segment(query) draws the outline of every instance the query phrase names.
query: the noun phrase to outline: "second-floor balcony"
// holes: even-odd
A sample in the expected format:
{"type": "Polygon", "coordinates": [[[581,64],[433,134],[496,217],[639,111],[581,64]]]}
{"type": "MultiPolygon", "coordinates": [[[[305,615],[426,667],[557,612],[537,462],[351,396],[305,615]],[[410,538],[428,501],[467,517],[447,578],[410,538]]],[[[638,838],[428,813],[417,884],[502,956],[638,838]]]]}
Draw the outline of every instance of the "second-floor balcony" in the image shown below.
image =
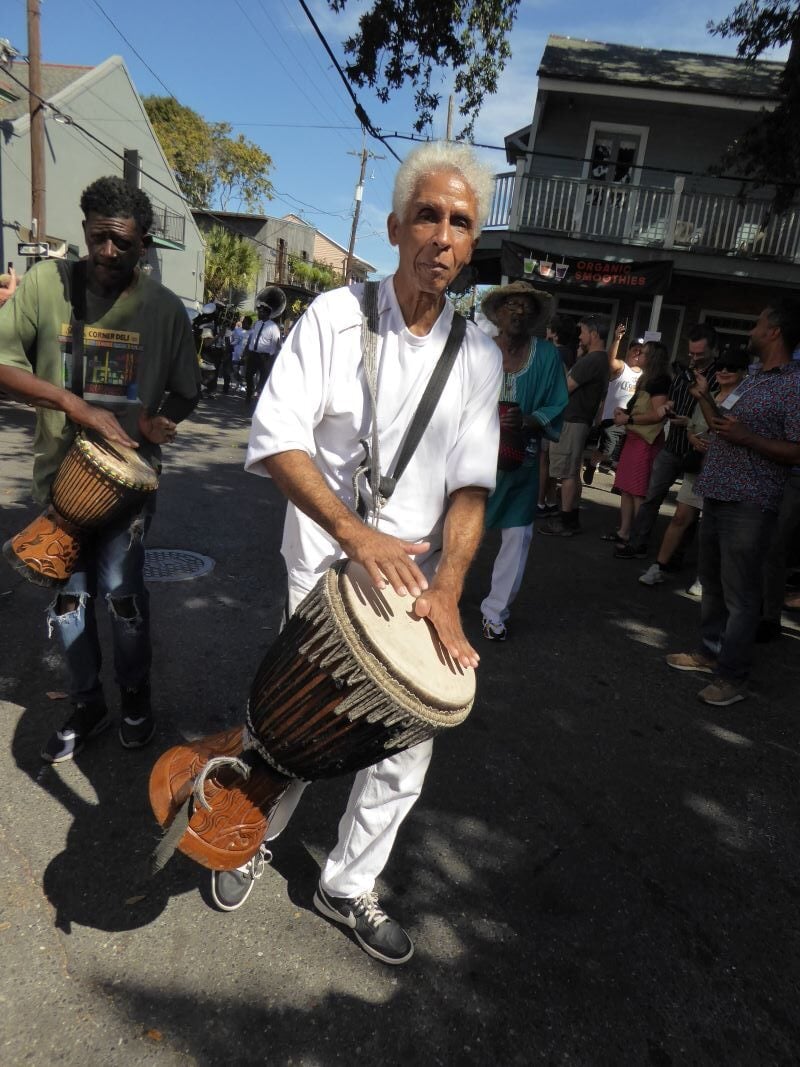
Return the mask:
{"type": "Polygon", "coordinates": [[[685,189],[684,178],[677,178],[673,188],[628,185],[558,177],[528,176],[518,178],[514,172],[498,175],[488,227],[631,245],[800,263],[800,204],[781,215],[774,214],[769,200],[739,197],[685,189]]]}

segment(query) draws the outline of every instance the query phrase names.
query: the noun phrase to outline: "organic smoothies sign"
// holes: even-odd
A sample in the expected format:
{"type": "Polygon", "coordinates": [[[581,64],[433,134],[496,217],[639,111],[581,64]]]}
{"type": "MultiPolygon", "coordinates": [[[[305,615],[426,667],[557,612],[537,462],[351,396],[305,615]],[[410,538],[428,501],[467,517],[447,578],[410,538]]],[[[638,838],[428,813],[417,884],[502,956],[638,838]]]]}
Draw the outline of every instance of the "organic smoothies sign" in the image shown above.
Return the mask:
{"type": "Polygon", "coordinates": [[[511,242],[503,241],[501,255],[502,273],[510,278],[524,278],[534,284],[557,290],[574,290],[616,293],[632,291],[649,295],[666,292],[671,281],[672,260],[664,260],[647,262],[602,260],[590,257],[568,257],[549,254],[544,250],[533,249],[511,242]]]}

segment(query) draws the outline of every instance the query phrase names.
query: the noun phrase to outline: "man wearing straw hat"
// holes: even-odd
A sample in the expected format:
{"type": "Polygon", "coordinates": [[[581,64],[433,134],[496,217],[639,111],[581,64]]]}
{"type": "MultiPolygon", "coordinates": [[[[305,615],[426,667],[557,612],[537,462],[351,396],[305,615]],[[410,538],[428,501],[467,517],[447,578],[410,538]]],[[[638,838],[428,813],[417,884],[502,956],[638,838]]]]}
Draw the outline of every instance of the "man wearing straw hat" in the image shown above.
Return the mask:
{"type": "Polygon", "coordinates": [[[526,281],[517,281],[491,291],[482,301],[481,312],[500,329],[495,339],[503,355],[503,385],[500,400],[501,444],[496,487],[487,504],[486,527],[501,529],[501,546],[493,566],[491,588],[481,606],[483,638],[496,642],[506,640],[510,606],[520,588],[531,543],[539,483],[539,445],[542,440],[558,440],[562,416],[568,397],[564,364],[555,345],[542,337],[551,314],[552,300],[549,294],[533,289],[526,281]]]}

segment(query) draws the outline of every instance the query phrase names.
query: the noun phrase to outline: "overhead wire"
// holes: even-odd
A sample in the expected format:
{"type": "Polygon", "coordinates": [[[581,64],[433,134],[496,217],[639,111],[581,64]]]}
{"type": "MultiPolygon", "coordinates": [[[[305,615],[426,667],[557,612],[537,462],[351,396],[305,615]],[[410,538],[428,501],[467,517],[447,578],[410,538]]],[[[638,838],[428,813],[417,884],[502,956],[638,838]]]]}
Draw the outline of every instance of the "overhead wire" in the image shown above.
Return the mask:
{"type": "Polygon", "coordinates": [[[304,0],[298,0],[299,3],[326,51],[330,57],[354,105],[356,116],[370,135],[383,143],[399,163],[403,161],[384,139],[377,130],[359,101],[348,79],[329,44],[304,0]]]}
{"type": "Polygon", "coordinates": [[[132,44],[115,23],[97,0],[90,0],[94,5],[139,60],[173,100],[177,102],[177,99],[159,76],[132,44]]]}
{"type": "MultiPolygon", "coordinates": [[[[191,200],[173,186],[169,185],[156,176],[148,172],[140,165],[135,165],[136,171],[157,186],[162,188],[185,204],[191,211],[198,211],[235,233],[270,251],[277,253],[278,248],[252,236],[243,230],[232,226],[229,219],[225,219],[217,213],[213,209],[193,204],[191,200]]],[[[50,101],[29,89],[27,85],[13,74],[10,70],[6,70],[5,74],[24,90],[31,95],[63,122],[67,129],[72,128],[90,140],[93,146],[98,146],[118,159],[124,161],[126,157],[86,128],[79,122],[50,101]]],[[[303,204],[315,213],[326,214],[335,214],[316,208],[312,205],[303,204]]],[[[279,199],[289,197],[299,203],[303,203],[290,195],[273,190],[279,199]]]]}
{"type": "Polygon", "coordinates": [[[328,84],[337,95],[341,90],[341,84],[330,76],[329,68],[324,67],[320,61],[315,50],[311,46],[305,36],[302,29],[296,20],[287,0],[281,0],[283,8],[297,32],[298,36],[305,48],[307,52],[323,75],[328,84]]]}

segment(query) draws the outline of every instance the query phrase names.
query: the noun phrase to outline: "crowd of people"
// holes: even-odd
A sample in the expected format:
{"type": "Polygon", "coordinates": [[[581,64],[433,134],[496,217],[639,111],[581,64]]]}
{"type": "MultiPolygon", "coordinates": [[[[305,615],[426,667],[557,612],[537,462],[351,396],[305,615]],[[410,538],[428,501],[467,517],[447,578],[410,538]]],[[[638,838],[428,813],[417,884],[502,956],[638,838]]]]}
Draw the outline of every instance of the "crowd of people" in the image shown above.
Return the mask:
{"type": "MultiPolygon", "coordinates": [[[[432,626],[454,665],[476,668],[480,658],[463,630],[459,608],[465,577],[486,527],[502,531],[482,612],[483,639],[503,642],[537,526],[543,536],[567,539],[581,533],[580,495],[599,470],[612,471],[621,502],[618,527],[606,533],[617,559],[644,559],[660,506],[674,481],[682,479],[680,507],[643,584],[660,584],[701,511],[698,575],[703,590],[698,648],[666,657],[670,668],[713,675],[700,698],[718,706],[744,699],[759,621],[779,633],[787,560],[800,523],[800,363],[792,359],[800,343],[800,305],[778,298],[762,312],[751,335],[749,353],[718,351],[715,332],[702,324],[689,331],[688,358],[673,366],[661,342],[634,338],[620,357],[625,332],[592,315],[577,322],[552,314],[552,297],[520,281],[494,288],[481,302],[496,339],[457,315],[446,291],[470,260],[491,201],[492,176],[466,145],[433,142],[409,154],[397,174],[387,232],[399,266],[377,289],[372,323],[363,286],[346,287],[318,296],[287,337],[279,360],[280,333],[267,307],[223,336],[218,367],[226,389],[244,371],[245,399],[256,399],[245,469],[273,481],[287,499],[282,551],[287,573],[287,619],[331,564],[345,557],[363,565],[376,589],[390,587],[432,626]],[[413,417],[449,348],[453,353],[436,403],[403,472],[390,489],[373,442],[380,439],[380,457],[397,458],[413,417]],[[371,342],[379,362],[373,380],[367,376],[365,352],[371,342]]],[[[27,273],[0,311],[0,390],[37,408],[34,480],[36,498],[46,504],[56,471],[81,427],[146,456],[155,467],[200,396],[200,369],[188,319],[179,300],[138,268],[153,217],[148,198],[118,178],[101,178],[81,198],[88,257],[80,264],[48,260],[27,273]],[[83,373],[98,353],[83,342],[85,324],[125,341],[126,365],[137,378],[130,402],[83,393],[83,373]]],[[[68,760],[112,721],[102,682],[95,604],[103,596],[112,622],[115,680],[120,692],[119,739],[124,748],[142,747],[154,736],[149,601],[143,578],[144,542],[153,503],[98,530],[48,610],[48,626],[61,640],[70,683],[71,716],[44,744],[41,757],[52,764],[68,760]]],[[[414,952],[411,937],[381,906],[374,890],[402,823],[421,793],[433,746],[425,740],[358,773],[313,899],[319,913],[350,931],[365,952],[389,964],[404,964],[414,952]]],[[[212,898],[222,910],[235,911],[247,901],[269,852],[266,838],[256,855],[239,869],[212,872],[212,898]]],[[[295,781],[270,817],[269,842],[284,829],[307,783],[295,781]]]]}
{"type": "Polygon", "coordinates": [[[503,527],[501,547],[494,565],[491,594],[483,601],[483,636],[490,641],[505,641],[511,602],[519,590],[537,519],[541,535],[566,538],[580,533],[581,485],[592,485],[598,468],[614,475],[612,491],[620,496],[617,528],[601,533],[619,560],[644,560],[659,511],[673,485],[680,480],[675,511],[651,565],[638,576],[641,585],[657,586],[677,567],[701,516],[697,573],[688,590],[702,599],[698,650],[668,655],[668,667],[713,675],[698,695],[706,703],[723,707],[747,698],[754,643],[780,636],[782,607],[799,608],[797,595],[787,589],[787,568],[800,548],[800,301],[781,297],[761,312],[746,346],[729,344],[719,353],[716,330],[702,323],[689,329],[686,354],[673,363],[665,345],[658,340],[630,339],[625,359],[618,358],[626,327],[617,326],[610,345],[608,323],[592,315],[581,318],[574,327],[562,315],[551,319],[545,331],[535,325],[547,296],[519,281],[493,291],[482,302],[484,316],[499,327],[496,339],[504,358],[503,400],[518,400],[516,408],[501,414],[501,434],[524,433],[524,457],[515,476],[513,506],[506,502],[511,475],[506,467],[512,448],[501,443],[497,488],[488,503],[489,524],[503,527]],[[544,378],[559,363],[566,394],[549,378],[549,392],[531,399],[520,385],[535,370],[544,378]]]}

